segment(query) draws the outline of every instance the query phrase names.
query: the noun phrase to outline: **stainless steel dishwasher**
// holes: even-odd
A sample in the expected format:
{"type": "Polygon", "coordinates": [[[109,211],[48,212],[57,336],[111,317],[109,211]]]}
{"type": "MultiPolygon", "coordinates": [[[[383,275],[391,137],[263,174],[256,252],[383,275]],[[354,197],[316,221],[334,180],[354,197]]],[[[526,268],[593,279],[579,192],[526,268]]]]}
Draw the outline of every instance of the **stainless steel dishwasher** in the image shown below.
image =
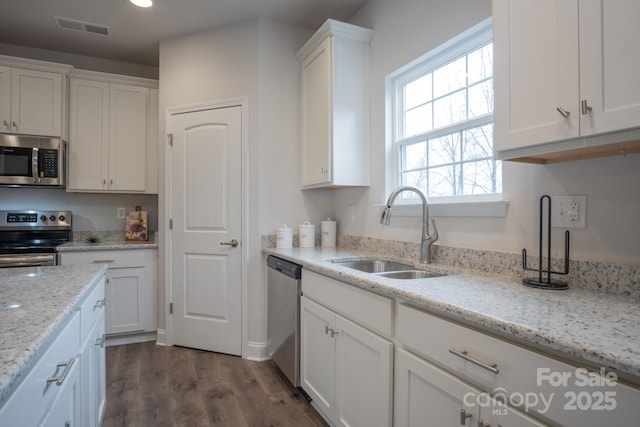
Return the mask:
{"type": "Polygon", "coordinates": [[[268,354],[284,374],[295,387],[300,387],[300,313],[301,275],[302,266],[274,256],[269,255],[267,259],[268,273],[268,288],[267,292],[268,306],[268,322],[267,329],[268,333],[267,350],[268,354]]]}

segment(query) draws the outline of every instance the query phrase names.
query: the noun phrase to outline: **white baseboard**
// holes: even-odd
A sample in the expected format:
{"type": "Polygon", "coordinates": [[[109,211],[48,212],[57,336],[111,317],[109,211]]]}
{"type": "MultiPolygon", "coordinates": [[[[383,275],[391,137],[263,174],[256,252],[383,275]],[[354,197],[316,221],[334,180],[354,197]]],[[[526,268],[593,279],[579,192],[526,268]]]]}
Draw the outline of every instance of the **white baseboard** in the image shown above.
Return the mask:
{"type": "Polygon", "coordinates": [[[158,329],[157,332],[156,344],[159,345],[163,346],[167,346],[166,331],[165,329],[158,329]]]}
{"type": "Polygon", "coordinates": [[[157,340],[157,334],[154,330],[153,332],[147,332],[131,334],[117,335],[106,336],[106,347],[113,346],[131,344],[157,340]]]}
{"type": "Polygon", "coordinates": [[[253,342],[249,341],[246,346],[241,357],[248,360],[256,361],[260,361],[269,360],[270,358],[267,353],[266,348],[266,343],[262,342],[253,342]]]}

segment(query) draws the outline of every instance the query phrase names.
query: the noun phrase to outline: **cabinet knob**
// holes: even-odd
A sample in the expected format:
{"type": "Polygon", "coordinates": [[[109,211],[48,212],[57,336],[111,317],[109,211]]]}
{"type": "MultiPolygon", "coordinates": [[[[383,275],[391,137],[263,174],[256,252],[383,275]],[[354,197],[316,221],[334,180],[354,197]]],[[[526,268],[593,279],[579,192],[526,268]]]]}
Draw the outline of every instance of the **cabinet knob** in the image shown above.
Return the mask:
{"type": "Polygon", "coordinates": [[[587,104],[587,100],[585,99],[586,100],[581,100],[581,111],[582,115],[586,115],[590,113],[592,111],[592,107],[587,104]]]}
{"type": "Polygon", "coordinates": [[[564,107],[559,106],[555,109],[562,115],[563,118],[568,118],[570,114],[571,113],[563,108],[564,107]]]}

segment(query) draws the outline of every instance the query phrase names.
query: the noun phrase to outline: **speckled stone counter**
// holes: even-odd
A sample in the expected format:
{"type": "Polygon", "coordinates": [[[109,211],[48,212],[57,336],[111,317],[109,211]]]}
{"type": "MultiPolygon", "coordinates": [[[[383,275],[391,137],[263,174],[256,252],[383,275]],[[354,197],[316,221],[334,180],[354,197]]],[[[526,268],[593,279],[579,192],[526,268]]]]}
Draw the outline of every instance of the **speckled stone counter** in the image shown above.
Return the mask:
{"type": "MultiPolygon", "coordinates": [[[[604,367],[615,369],[620,377],[640,385],[640,299],[577,288],[561,291],[543,290],[523,286],[519,280],[511,277],[455,268],[448,268],[453,274],[442,277],[413,280],[392,279],[361,272],[332,262],[336,258],[356,259],[371,256],[393,260],[393,257],[384,257],[378,254],[332,248],[302,248],[284,249],[266,248],[262,251],[299,263],[306,269],[419,306],[430,311],[493,333],[554,355],[581,362],[596,368],[604,367]]],[[[448,269],[442,264],[433,266],[448,269]]],[[[405,263],[407,259],[395,259],[405,263]]]]}
{"type": "Polygon", "coordinates": [[[156,241],[152,240],[148,241],[128,241],[124,239],[118,240],[100,240],[96,242],[91,242],[78,240],[61,245],[56,248],[58,252],[82,251],[91,250],[116,250],[139,249],[157,249],[158,245],[156,241]]]}
{"type": "Polygon", "coordinates": [[[95,264],[82,266],[27,267],[21,268],[0,269],[0,408],[23,378],[56,338],[90,292],[99,282],[106,272],[106,266],[95,264]]]}

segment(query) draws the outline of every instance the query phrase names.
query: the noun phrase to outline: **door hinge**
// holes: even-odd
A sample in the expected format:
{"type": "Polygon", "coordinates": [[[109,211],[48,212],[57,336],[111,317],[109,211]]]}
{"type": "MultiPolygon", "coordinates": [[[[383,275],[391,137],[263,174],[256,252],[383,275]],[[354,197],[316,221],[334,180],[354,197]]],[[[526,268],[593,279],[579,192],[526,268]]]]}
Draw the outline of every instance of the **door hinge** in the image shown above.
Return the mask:
{"type": "Polygon", "coordinates": [[[173,135],[172,133],[168,133],[167,135],[168,139],[168,143],[172,148],[173,146],[173,135]]]}
{"type": "Polygon", "coordinates": [[[169,304],[169,314],[173,314],[173,304],[171,301],[169,304]]]}
{"type": "Polygon", "coordinates": [[[169,229],[172,230],[173,228],[173,220],[171,219],[169,219],[169,229]]]}

